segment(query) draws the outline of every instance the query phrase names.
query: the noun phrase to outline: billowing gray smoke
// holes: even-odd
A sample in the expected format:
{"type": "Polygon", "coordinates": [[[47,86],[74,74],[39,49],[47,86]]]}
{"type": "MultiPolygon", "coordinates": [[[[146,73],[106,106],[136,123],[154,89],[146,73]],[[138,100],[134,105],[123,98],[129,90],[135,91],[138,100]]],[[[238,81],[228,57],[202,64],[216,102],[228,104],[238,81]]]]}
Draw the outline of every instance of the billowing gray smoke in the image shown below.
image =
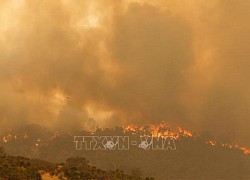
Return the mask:
{"type": "Polygon", "coordinates": [[[184,1],[180,0],[172,1],[127,1],[105,0],[81,1],[62,1],[2,0],[0,4],[0,118],[1,128],[31,123],[35,123],[64,129],[87,128],[92,123],[87,120],[93,116],[99,126],[111,126],[132,123],[144,124],[163,120],[195,130],[206,130],[216,133],[228,134],[239,141],[246,142],[250,136],[250,86],[249,82],[250,76],[250,45],[250,22],[250,1],[224,0],[201,1],[197,0],[184,1]]]}

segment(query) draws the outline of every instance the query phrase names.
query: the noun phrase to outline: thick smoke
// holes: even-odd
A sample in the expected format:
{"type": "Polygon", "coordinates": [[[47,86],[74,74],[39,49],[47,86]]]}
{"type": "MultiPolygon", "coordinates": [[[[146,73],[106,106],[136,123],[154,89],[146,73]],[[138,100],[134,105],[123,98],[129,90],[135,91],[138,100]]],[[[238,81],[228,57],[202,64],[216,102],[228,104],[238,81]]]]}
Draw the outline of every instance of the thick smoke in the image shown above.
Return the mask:
{"type": "Polygon", "coordinates": [[[84,1],[51,1],[47,0],[39,1],[5,1],[0,1],[0,85],[1,89],[0,100],[0,126],[5,128],[24,124],[35,123],[65,129],[88,128],[91,123],[88,119],[95,118],[98,126],[113,126],[128,123],[142,124],[164,120],[172,124],[181,125],[196,130],[206,130],[221,134],[228,134],[244,142],[250,137],[248,119],[250,115],[250,86],[248,82],[250,78],[250,63],[249,59],[250,27],[250,1],[223,0],[203,1],[198,0],[188,1],[116,1],[112,0],[84,1]]]}

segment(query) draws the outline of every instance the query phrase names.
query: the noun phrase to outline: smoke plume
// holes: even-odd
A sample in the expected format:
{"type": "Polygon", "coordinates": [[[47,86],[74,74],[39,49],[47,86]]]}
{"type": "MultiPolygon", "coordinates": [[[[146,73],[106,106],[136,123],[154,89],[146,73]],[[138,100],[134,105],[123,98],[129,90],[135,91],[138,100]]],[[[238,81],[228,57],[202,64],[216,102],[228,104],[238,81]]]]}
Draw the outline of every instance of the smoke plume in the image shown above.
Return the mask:
{"type": "Polygon", "coordinates": [[[0,4],[0,118],[1,130],[9,127],[32,123],[65,129],[89,128],[89,118],[94,118],[98,126],[114,126],[128,123],[145,124],[164,120],[172,124],[184,126],[197,131],[209,131],[220,134],[227,134],[246,144],[250,136],[249,130],[250,104],[250,63],[249,59],[250,55],[250,22],[250,1],[222,0],[213,0],[209,1],[197,0],[181,1],[162,0],[145,1],[141,0],[119,1],[112,0],[74,1],[61,1],[2,0],[0,4]]]}

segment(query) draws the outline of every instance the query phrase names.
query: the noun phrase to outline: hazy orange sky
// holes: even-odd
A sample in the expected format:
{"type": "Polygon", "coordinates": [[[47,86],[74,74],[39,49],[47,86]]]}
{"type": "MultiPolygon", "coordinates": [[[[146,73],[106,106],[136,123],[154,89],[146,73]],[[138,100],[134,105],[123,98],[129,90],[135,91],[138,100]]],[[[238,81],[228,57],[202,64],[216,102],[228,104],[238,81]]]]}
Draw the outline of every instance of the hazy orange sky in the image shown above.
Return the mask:
{"type": "Polygon", "coordinates": [[[248,144],[250,137],[250,44],[250,0],[154,0],[150,1],[136,0],[73,0],[43,0],[39,1],[27,0],[0,0],[0,123],[2,129],[8,127],[30,123],[35,123],[60,128],[72,129],[81,127],[88,128],[88,117],[94,118],[99,126],[111,126],[129,123],[145,124],[164,120],[173,124],[181,125],[195,131],[210,131],[216,134],[221,132],[248,144]]]}

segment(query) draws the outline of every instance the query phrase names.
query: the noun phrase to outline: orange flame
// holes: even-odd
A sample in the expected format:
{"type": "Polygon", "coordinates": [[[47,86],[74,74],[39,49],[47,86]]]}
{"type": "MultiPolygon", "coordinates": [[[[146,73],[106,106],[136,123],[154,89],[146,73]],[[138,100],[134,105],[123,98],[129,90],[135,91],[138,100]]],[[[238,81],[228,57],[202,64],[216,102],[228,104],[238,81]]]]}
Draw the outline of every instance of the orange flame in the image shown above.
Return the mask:
{"type": "MultiPolygon", "coordinates": [[[[194,137],[193,133],[190,131],[183,129],[180,127],[179,127],[176,129],[171,128],[171,126],[170,126],[164,122],[161,123],[157,125],[153,124],[151,124],[145,127],[134,125],[123,126],[124,132],[132,132],[132,134],[139,134],[139,132],[144,133],[147,131],[149,131],[152,136],[156,136],[171,137],[175,139],[179,139],[181,136],[184,137],[194,137]]],[[[234,144],[225,144],[217,142],[214,140],[209,140],[204,143],[214,146],[221,146],[225,148],[232,149],[237,149],[241,151],[245,154],[250,154],[250,149],[234,144]]]]}
{"type": "MultiPolygon", "coordinates": [[[[197,137],[192,132],[181,128],[182,127],[174,128],[172,127],[168,124],[163,121],[159,124],[150,124],[147,126],[141,126],[132,124],[130,125],[124,126],[122,127],[124,132],[129,132],[133,134],[147,135],[156,136],[161,137],[159,136],[166,137],[170,137],[176,139],[181,139],[181,137],[188,137],[186,138],[197,137]]],[[[247,147],[242,147],[236,144],[233,144],[221,143],[214,140],[209,140],[205,142],[203,143],[205,143],[212,146],[219,146],[230,149],[237,149],[241,151],[245,154],[250,154],[250,149],[246,148],[247,147]]],[[[13,140],[22,139],[29,139],[28,135],[26,133],[22,136],[12,135],[9,131],[9,133],[5,135],[1,138],[3,143],[7,143],[13,140]]],[[[56,131],[51,137],[50,141],[51,140],[55,139],[60,136],[59,132],[56,131]]],[[[37,138],[37,142],[34,145],[38,147],[41,140],[37,138]]]]}
{"type": "Polygon", "coordinates": [[[167,124],[168,123],[162,122],[159,124],[149,124],[148,126],[142,127],[144,126],[133,125],[123,126],[124,132],[132,132],[132,134],[138,134],[139,132],[143,133],[148,132],[151,134],[149,135],[156,136],[171,137],[177,139],[181,136],[188,137],[193,137],[193,135],[191,131],[185,130],[179,127],[176,129],[170,128],[172,127],[167,124]]]}

